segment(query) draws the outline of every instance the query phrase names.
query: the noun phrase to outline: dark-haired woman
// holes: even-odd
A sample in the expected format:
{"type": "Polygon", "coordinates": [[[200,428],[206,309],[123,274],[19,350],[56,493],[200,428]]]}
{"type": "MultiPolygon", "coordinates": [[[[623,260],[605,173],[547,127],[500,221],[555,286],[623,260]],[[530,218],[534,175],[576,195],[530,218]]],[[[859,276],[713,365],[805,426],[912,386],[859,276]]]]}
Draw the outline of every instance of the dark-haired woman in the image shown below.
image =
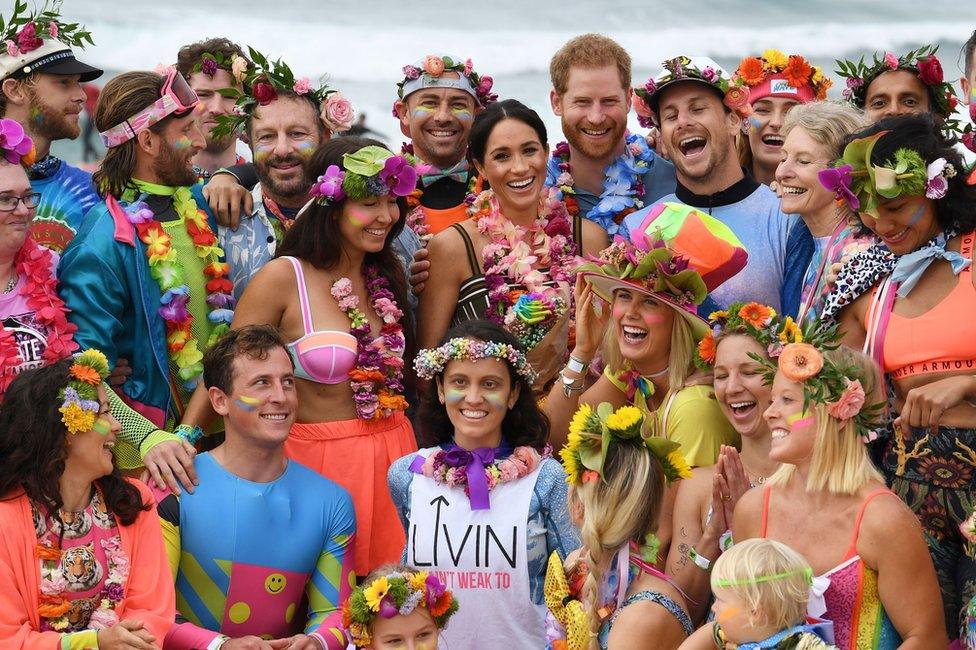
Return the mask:
{"type": "Polygon", "coordinates": [[[545,452],[549,423],[531,395],[533,371],[513,334],[487,321],[468,321],[452,329],[436,348],[419,351],[415,365],[419,377],[430,380],[421,413],[423,438],[430,446],[398,460],[389,471],[389,486],[408,540],[403,560],[411,566],[437,573],[460,601],[460,612],[443,633],[448,647],[545,648],[543,585],[548,555],[557,550],[561,557],[580,544],[578,533],[569,519],[565,475],[560,464],[545,452]]]}
{"type": "Polygon", "coordinates": [[[576,256],[596,253],[608,244],[606,232],[594,222],[569,215],[557,192],[545,187],[548,152],[546,128],[536,112],[513,99],[491,105],[474,119],[468,149],[479,174],[493,188],[480,194],[471,207],[472,217],[437,234],[428,245],[431,273],[421,298],[418,317],[420,345],[433,347],[450,326],[472,319],[486,319],[506,327],[518,338],[538,373],[536,392],[550,384],[565,360],[576,256]]]}
{"type": "Polygon", "coordinates": [[[404,317],[407,303],[404,275],[392,249],[393,240],[404,227],[405,197],[415,188],[416,172],[403,157],[395,156],[376,141],[347,136],[324,144],[312,157],[309,168],[320,177],[312,189],[313,198],[287,232],[275,259],[264,266],[250,282],[235,312],[233,328],[249,324],[269,324],[279,329],[289,346],[295,365],[299,403],[298,417],[285,448],[290,457],[321,472],[351,492],[357,515],[356,573],[363,576],[378,566],[398,560],[405,541],[384,481],[390,463],[417,448],[412,428],[404,413],[403,359],[412,341],[409,319],[404,317]]]}
{"type": "Polygon", "coordinates": [[[851,166],[846,184],[840,169],[822,173],[841,196],[846,196],[864,224],[881,240],[876,246],[853,257],[838,276],[836,289],[828,297],[824,314],[839,320],[848,345],[870,352],[884,370],[894,399],[894,429],[884,443],[883,468],[893,490],[910,506],[922,523],[939,578],[950,639],[958,635],[960,610],[976,593],[976,560],[967,552],[959,528],[976,500],[976,318],[976,276],[973,271],[976,218],[976,188],[965,183],[963,162],[951,143],[945,140],[929,115],[890,118],[851,136],[839,163],[851,166]]]}
{"type": "Polygon", "coordinates": [[[157,649],[174,621],[174,586],[165,555],[159,521],[148,488],[133,480],[123,479],[113,464],[112,448],[121,427],[111,414],[103,381],[109,368],[103,354],[90,350],[75,358],[19,374],[9,386],[0,413],[0,560],[0,638],[5,649],[80,648],[147,650],[157,649]]]}

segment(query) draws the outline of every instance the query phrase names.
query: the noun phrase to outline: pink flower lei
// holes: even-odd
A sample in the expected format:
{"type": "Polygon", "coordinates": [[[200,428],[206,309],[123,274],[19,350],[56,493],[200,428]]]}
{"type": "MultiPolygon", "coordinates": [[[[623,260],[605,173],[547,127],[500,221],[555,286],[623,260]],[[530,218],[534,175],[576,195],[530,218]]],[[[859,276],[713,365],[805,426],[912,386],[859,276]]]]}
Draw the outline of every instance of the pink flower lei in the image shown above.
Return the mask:
{"type": "MultiPolygon", "coordinates": [[[[536,294],[538,299],[554,305],[561,301],[560,289],[571,285],[575,276],[570,270],[576,257],[576,245],[573,239],[570,218],[565,204],[558,199],[558,188],[549,188],[540,200],[539,216],[529,228],[514,225],[502,215],[496,198],[492,190],[483,191],[475,200],[471,210],[478,229],[490,242],[483,249],[484,275],[490,307],[486,315],[487,319],[504,327],[511,311],[522,295],[529,293],[536,294]]],[[[528,350],[542,338],[534,335],[531,340],[519,341],[528,350]]]]}
{"type": "MultiPolygon", "coordinates": [[[[68,356],[79,348],[72,338],[77,327],[66,320],[66,306],[56,293],[57,280],[54,274],[52,252],[36,244],[29,235],[15,258],[14,269],[16,274],[27,279],[19,293],[26,296],[28,307],[35,311],[37,321],[47,329],[48,335],[45,349],[42,357],[45,364],[50,364],[68,356]]],[[[12,331],[0,327],[0,368],[18,367],[23,362],[15,337],[12,331]]],[[[14,378],[15,374],[1,374],[0,379],[0,400],[14,378]]]]}
{"type": "Polygon", "coordinates": [[[379,336],[372,338],[370,325],[364,313],[358,309],[359,299],[352,291],[352,281],[344,277],[335,281],[331,288],[331,294],[351,323],[351,334],[357,339],[357,353],[356,366],[348,373],[358,417],[365,420],[382,419],[409,407],[403,396],[404,388],[402,379],[403,355],[405,344],[403,329],[399,322],[403,314],[396,304],[394,295],[389,289],[389,284],[375,265],[365,265],[366,285],[370,303],[374,311],[383,321],[379,336]]]}
{"type": "MultiPolygon", "coordinates": [[[[534,448],[527,446],[515,447],[510,456],[490,463],[484,468],[489,491],[500,484],[515,481],[533,472],[543,460],[551,456],[551,449],[547,446],[541,454],[534,448]]],[[[462,488],[470,498],[466,467],[453,467],[444,462],[448,452],[442,449],[426,457],[420,472],[425,476],[432,479],[436,484],[462,488]]]]}

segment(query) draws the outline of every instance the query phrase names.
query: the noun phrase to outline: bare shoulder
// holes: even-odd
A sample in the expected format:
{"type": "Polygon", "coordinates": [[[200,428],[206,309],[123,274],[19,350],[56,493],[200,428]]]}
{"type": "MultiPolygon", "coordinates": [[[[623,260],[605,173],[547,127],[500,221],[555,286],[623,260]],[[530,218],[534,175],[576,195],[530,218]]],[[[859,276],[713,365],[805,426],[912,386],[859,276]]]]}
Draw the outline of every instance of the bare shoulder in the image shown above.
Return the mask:
{"type": "Polygon", "coordinates": [[[691,500],[698,502],[711,493],[713,477],[715,472],[714,466],[693,468],[691,477],[683,480],[678,483],[678,498],[682,500],[691,500]]]}
{"type": "Polygon", "coordinates": [[[738,540],[747,539],[758,536],[760,531],[760,523],[763,507],[764,489],[750,489],[745,492],[736,504],[734,510],[732,527],[734,539],[738,540]]]}
{"type": "Polygon", "coordinates": [[[582,253],[594,255],[604,248],[609,244],[609,239],[606,230],[597,223],[589,219],[584,218],[581,223],[582,229],[581,237],[583,246],[582,253]]]}
{"type": "MultiPolygon", "coordinates": [[[[861,523],[860,536],[866,541],[882,543],[896,536],[902,536],[906,529],[917,528],[921,530],[917,518],[903,501],[894,492],[887,492],[874,497],[865,507],[861,523]]],[[[879,484],[875,489],[882,489],[879,484]]]]}

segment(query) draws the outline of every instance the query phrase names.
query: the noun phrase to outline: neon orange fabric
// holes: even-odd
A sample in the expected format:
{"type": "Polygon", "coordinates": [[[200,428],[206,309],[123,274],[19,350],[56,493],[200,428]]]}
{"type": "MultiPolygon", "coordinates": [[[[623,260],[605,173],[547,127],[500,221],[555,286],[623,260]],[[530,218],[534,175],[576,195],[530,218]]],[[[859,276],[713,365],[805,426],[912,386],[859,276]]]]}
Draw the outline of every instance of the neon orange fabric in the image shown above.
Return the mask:
{"type": "Polygon", "coordinates": [[[401,411],[387,418],[367,421],[359,419],[321,423],[295,423],[284,446],[288,457],[316,471],[339,484],[351,494],[356,513],[355,573],[361,577],[383,564],[399,563],[406,541],[387,483],[387,473],[394,460],[418,450],[411,423],[401,411]]]}
{"type": "Polygon", "coordinates": [[[447,209],[435,209],[424,207],[424,220],[428,228],[431,235],[435,235],[449,227],[453,224],[466,220],[469,216],[467,210],[468,206],[464,203],[447,209]]]}
{"type": "MultiPolygon", "coordinates": [[[[60,650],[62,634],[55,632],[38,632],[40,621],[38,610],[40,580],[39,563],[34,551],[37,541],[29,503],[25,495],[0,502],[0,583],[0,636],[4,650],[60,650]]],[[[125,597],[117,609],[119,619],[140,619],[160,644],[173,624],[175,616],[175,595],[172,577],[168,565],[154,499],[146,486],[138,481],[127,479],[139,488],[143,502],[153,504],[153,510],[142,512],[132,525],[119,527],[122,547],[130,561],[130,572],[125,587],[125,597]]]]}

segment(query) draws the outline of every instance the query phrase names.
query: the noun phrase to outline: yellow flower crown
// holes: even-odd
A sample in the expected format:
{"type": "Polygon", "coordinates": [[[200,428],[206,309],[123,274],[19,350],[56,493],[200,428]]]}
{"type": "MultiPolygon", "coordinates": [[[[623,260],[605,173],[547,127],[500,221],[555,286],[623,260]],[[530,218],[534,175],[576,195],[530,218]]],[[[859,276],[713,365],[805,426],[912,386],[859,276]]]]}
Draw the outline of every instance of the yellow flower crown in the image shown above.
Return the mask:
{"type": "Polygon", "coordinates": [[[571,420],[567,444],[560,452],[569,485],[575,485],[604,478],[604,464],[610,443],[644,445],[660,463],[668,483],[691,476],[690,468],[680,450],[680,445],[665,438],[653,436],[644,437],[642,432],[645,416],[639,408],[632,406],[624,406],[614,411],[611,403],[603,402],[595,409],[586,404],[582,404],[571,420]]]}
{"type": "Polygon", "coordinates": [[[69,370],[70,379],[68,385],[59,392],[61,418],[69,434],[76,434],[90,431],[95,427],[97,415],[100,409],[97,388],[109,374],[108,362],[104,354],[96,349],[89,349],[77,355],[69,370]]]}

